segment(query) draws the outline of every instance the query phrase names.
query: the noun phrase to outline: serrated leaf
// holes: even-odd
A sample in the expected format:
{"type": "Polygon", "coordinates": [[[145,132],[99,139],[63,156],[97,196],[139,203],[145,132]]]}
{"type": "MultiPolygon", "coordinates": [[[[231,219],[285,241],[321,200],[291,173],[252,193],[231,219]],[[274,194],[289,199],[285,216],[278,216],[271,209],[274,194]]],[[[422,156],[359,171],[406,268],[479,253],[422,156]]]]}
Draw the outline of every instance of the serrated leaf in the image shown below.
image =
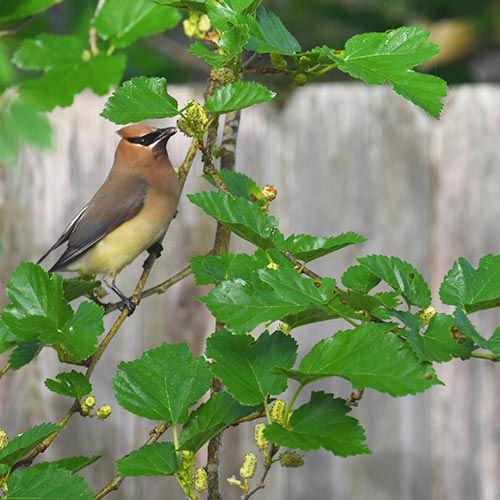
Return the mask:
{"type": "Polygon", "coordinates": [[[238,279],[251,280],[252,276],[256,269],[263,268],[268,264],[268,260],[263,255],[257,256],[252,256],[245,254],[232,254],[226,253],[219,255],[195,256],[190,261],[195,279],[197,285],[217,284],[223,281],[238,279]]]}
{"type": "Polygon", "coordinates": [[[185,450],[197,451],[214,436],[238,420],[249,415],[260,408],[259,406],[249,406],[243,405],[234,399],[226,392],[220,392],[211,396],[210,399],[191,414],[188,421],[183,427],[180,438],[181,444],[181,448],[185,450]]]}
{"type": "Polygon", "coordinates": [[[25,40],[14,56],[13,60],[20,68],[41,70],[45,73],[39,78],[25,80],[21,86],[19,92],[21,101],[31,105],[42,111],[49,111],[58,106],[67,106],[72,104],[74,96],[86,88],[91,88],[97,95],[103,95],[108,92],[110,86],[119,83],[125,67],[125,58],[124,54],[109,55],[102,53],[91,55],[84,41],[74,36],[51,35],[43,34],[33,39],[25,40]]]}
{"type": "Polygon", "coordinates": [[[339,291],[339,296],[345,304],[349,305],[354,311],[370,313],[374,310],[380,307],[384,306],[383,302],[376,296],[369,295],[352,290],[346,292],[342,291],[339,291]]]}
{"type": "Polygon", "coordinates": [[[306,263],[346,247],[355,244],[365,242],[366,238],[354,232],[347,232],[334,237],[316,237],[305,234],[291,235],[284,242],[282,247],[290,252],[298,259],[302,260],[306,263]]]}
{"type": "Polygon", "coordinates": [[[60,468],[68,470],[73,473],[77,472],[82,469],[92,464],[102,457],[98,455],[94,455],[89,457],[81,456],[70,457],[51,462],[47,462],[43,463],[49,465],[53,464],[60,468]]]}
{"type": "Polygon", "coordinates": [[[370,85],[381,85],[387,81],[391,84],[396,92],[408,99],[432,115],[439,116],[443,106],[441,99],[446,96],[447,87],[444,81],[434,76],[414,72],[412,68],[417,65],[429,60],[439,52],[437,45],[428,41],[429,33],[419,27],[402,27],[382,33],[367,33],[355,36],[347,41],[344,51],[335,51],[325,46],[321,50],[322,54],[338,63],[338,69],[356,78],[361,79],[370,85]]]}
{"type": "Polygon", "coordinates": [[[211,50],[204,45],[198,40],[189,47],[188,51],[194,55],[205,60],[209,65],[219,69],[224,67],[230,61],[233,56],[231,55],[224,54],[211,50]]]}
{"type": "Polygon", "coordinates": [[[45,423],[33,427],[11,439],[7,445],[0,452],[0,462],[11,466],[29,453],[46,438],[58,430],[62,429],[62,427],[53,423],[45,423]]]}
{"type": "Polygon", "coordinates": [[[106,0],[95,19],[94,24],[97,31],[102,38],[110,41],[113,46],[118,47],[126,47],[136,40],[140,38],[165,31],[172,28],[178,24],[182,17],[178,10],[164,6],[146,2],[138,2],[135,0],[106,0]]]}
{"type": "Polygon", "coordinates": [[[206,356],[215,360],[210,366],[212,374],[221,380],[226,387],[228,392],[240,402],[247,405],[259,405],[266,401],[269,395],[280,394],[287,388],[287,381],[285,377],[269,372],[273,367],[279,365],[287,368],[293,366],[297,355],[297,344],[294,339],[279,332],[270,335],[266,332],[262,333],[256,340],[250,335],[234,335],[226,331],[218,331],[211,335],[207,340],[206,356]]]}
{"type": "Polygon", "coordinates": [[[14,349],[10,355],[9,360],[9,364],[12,370],[16,370],[30,363],[40,352],[43,346],[39,343],[33,342],[20,342],[14,349]]]}
{"type": "Polygon", "coordinates": [[[415,351],[421,361],[426,361],[445,362],[450,360],[454,357],[458,357],[462,359],[470,358],[473,346],[471,341],[462,336],[458,337],[453,333],[452,328],[454,320],[452,316],[441,313],[436,313],[432,318],[426,330],[423,334],[416,334],[408,340],[416,347],[415,351]]]}
{"type": "Polygon", "coordinates": [[[131,452],[130,454],[116,462],[118,473],[123,476],[161,476],[174,475],[178,470],[178,461],[174,444],[170,442],[165,442],[159,443],[157,442],[140,448],[131,452]]]}
{"type": "Polygon", "coordinates": [[[249,50],[261,53],[267,53],[276,52],[287,55],[291,55],[301,50],[301,46],[295,38],[287,29],[277,15],[270,11],[260,6],[255,20],[249,18],[251,28],[249,41],[246,47],[249,50]]]}
{"type": "Polygon", "coordinates": [[[46,379],[44,383],[47,388],[51,391],[59,394],[77,399],[80,399],[89,394],[92,390],[92,386],[86,377],[80,372],[73,370],[70,372],[61,373],[54,377],[58,380],[46,379]]]}
{"type": "Polygon", "coordinates": [[[68,352],[78,360],[82,360],[87,358],[95,352],[97,345],[97,338],[104,330],[103,315],[104,313],[103,308],[92,302],[82,302],[73,317],[63,326],[62,333],[62,339],[58,342],[66,348],[68,352]]]}
{"type": "Polygon", "coordinates": [[[480,259],[477,270],[466,259],[461,257],[455,261],[451,269],[446,275],[440,287],[439,295],[443,303],[456,306],[462,308],[469,313],[493,307],[497,307],[500,300],[500,255],[493,255],[489,254],[480,259]]]}
{"type": "MultiPolygon", "coordinates": [[[[282,317],[281,320],[288,325],[291,329],[318,322],[322,322],[340,318],[340,311],[345,312],[346,306],[341,303],[339,295],[327,305],[315,305],[309,306],[299,312],[287,315],[282,317]]],[[[344,315],[351,317],[352,310],[349,307],[349,311],[344,315]]]]}
{"type": "Polygon", "coordinates": [[[88,484],[84,478],[54,464],[38,464],[25,469],[17,469],[10,475],[7,481],[8,493],[5,499],[12,500],[93,500],[93,494],[90,490],[88,484]]]}
{"type": "Polygon", "coordinates": [[[365,323],[351,330],[341,331],[332,336],[317,343],[307,355],[303,358],[299,369],[294,377],[301,382],[303,377],[307,377],[308,382],[330,376],[339,376],[347,379],[358,389],[370,388],[396,396],[402,396],[423,391],[440,382],[430,364],[419,362],[415,354],[409,345],[395,335],[388,332],[395,326],[390,324],[365,323]]]}
{"type": "Polygon", "coordinates": [[[231,281],[224,281],[206,296],[198,299],[203,302],[217,319],[223,322],[235,332],[249,332],[263,322],[279,320],[289,315],[297,314],[313,306],[328,306],[335,314],[332,303],[335,299],[334,290],[336,284],[335,280],[328,278],[314,281],[303,277],[297,272],[291,263],[278,253],[273,257],[278,264],[278,270],[265,267],[254,271],[251,280],[235,279],[231,281]]]}
{"type": "Polygon", "coordinates": [[[66,277],[63,281],[63,290],[65,301],[70,302],[77,298],[85,295],[89,293],[94,289],[99,286],[100,286],[101,282],[97,280],[80,278],[72,278],[66,279],[66,277]]]}
{"type": "Polygon", "coordinates": [[[359,424],[357,420],[346,415],[350,410],[343,400],[322,392],[312,392],[310,401],[295,410],[290,419],[290,429],[286,429],[277,423],[266,426],[264,434],[270,441],[289,448],[309,451],[323,448],[332,452],[338,456],[349,456],[370,453],[363,428],[359,424]]]}
{"type": "Polygon", "coordinates": [[[234,233],[261,248],[265,250],[274,247],[273,237],[277,230],[278,223],[277,219],[271,216],[266,216],[257,205],[253,204],[242,198],[233,198],[225,192],[201,192],[188,195],[190,201],[204,210],[204,212],[213,217],[223,224],[234,233]]]}
{"type": "Polygon", "coordinates": [[[358,262],[388,284],[412,304],[422,308],[429,307],[431,300],[431,296],[429,288],[422,276],[411,264],[396,257],[390,257],[382,255],[371,255],[361,258],[357,258],[358,262]]]}
{"type": "Polygon", "coordinates": [[[1,354],[7,351],[11,348],[16,345],[17,341],[16,337],[10,331],[0,318],[0,354],[1,354]]]}
{"type": "Polygon", "coordinates": [[[216,89],[214,93],[206,100],[205,106],[208,111],[213,113],[222,114],[241,109],[258,104],[268,102],[274,98],[276,94],[261,84],[254,82],[244,82],[239,81],[226,84],[216,89]]]}
{"type": "Polygon", "coordinates": [[[7,285],[7,296],[11,303],[3,308],[2,319],[15,335],[16,333],[11,326],[22,326],[22,320],[35,316],[47,318],[56,325],[62,324],[72,316],[72,309],[63,299],[62,276],[55,274],[48,274],[37,264],[24,262],[19,265],[11,276],[7,285]]]}
{"type": "Polygon", "coordinates": [[[480,347],[484,349],[489,349],[488,340],[481,336],[467,315],[461,309],[457,308],[453,314],[455,327],[467,338],[471,340],[480,347]]]}
{"type": "Polygon", "coordinates": [[[113,385],[118,403],[127,410],[137,415],[154,420],[166,421],[174,425],[186,422],[188,417],[188,409],[209,389],[211,382],[211,376],[204,360],[200,358],[194,359],[186,343],[176,344],[165,344],[144,353],[140,359],[127,363],[121,362],[113,380],[113,385]]]}
{"type": "Polygon", "coordinates": [[[231,56],[235,57],[233,56],[240,54],[248,40],[249,34],[249,30],[248,26],[244,25],[238,25],[231,28],[224,32],[219,41],[219,47],[231,56]]]}
{"type": "Polygon", "coordinates": [[[347,269],[342,276],[341,281],[345,287],[362,293],[367,293],[380,283],[381,279],[365,266],[359,265],[352,266],[347,269]]]}
{"type": "Polygon", "coordinates": [[[117,124],[124,124],[138,122],[147,119],[155,119],[176,116],[179,112],[177,106],[177,101],[167,93],[167,82],[165,78],[152,77],[150,78],[143,76],[141,77],[135,77],[123,83],[113,94],[107,101],[101,115],[102,116],[117,124]]]}

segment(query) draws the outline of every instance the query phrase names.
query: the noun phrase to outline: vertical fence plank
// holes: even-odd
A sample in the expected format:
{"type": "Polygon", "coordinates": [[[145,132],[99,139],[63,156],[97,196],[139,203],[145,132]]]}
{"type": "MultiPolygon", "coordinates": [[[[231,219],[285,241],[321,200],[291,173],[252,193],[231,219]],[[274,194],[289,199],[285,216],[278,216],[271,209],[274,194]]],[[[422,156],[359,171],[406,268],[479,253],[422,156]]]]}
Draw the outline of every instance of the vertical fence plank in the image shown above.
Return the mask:
{"type": "MultiPolygon", "coordinates": [[[[459,254],[474,261],[487,252],[498,253],[499,174],[500,91],[492,86],[464,87],[453,90],[441,122],[433,120],[385,88],[370,88],[360,85],[320,85],[298,90],[280,111],[264,105],[243,113],[238,149],[238,167],[261,184],[274,184],[280,192],[273,208],[285,232],[331,235],[354,229],[370,239],[367,243],[324,258],[311,266],[316,272],[337,278],[358,256],[374,253],[397,255],[416,265],[432,283],[435,302],[438,283],[459,254]]],[[[366,429],[373,455],[339,459],[326,452],[306,453],[306,467],[298,470],[273,469],[260,499],[404,500],[492,500],[498,498],[499,432],[498,366],[483,361],[455,362],[439,367],[439,374],[448,387],[437,387],[420,396],[394,399],[369,390],[354,414],[366,429]]],[[[20,169],[2,173],[0,208],[2,255],[0,270],[2,285],[19,260],[33,260],[51,243],[74,213],[86,202],[108,173],[117,141],[113,134],[117,127],[97,118],[104,101],[88,94],[79,97],[73,108],[55,112],[56,147],[53,153],[27,152],[20,169]]],[[[151,423],[123,412],[115,402],[109,385],[118,361],[133,359],[161,341],[188,341],[195,354],[202,353],[205,336],[214,329],[208,314],[193,297],[201,293],[189,277],[164,295],[148,299],[128,321],[95,374],[94,383],[99,404],[113,402],[113,419],[99,423],[76,417],[47,457],[98,452],[114,460],[145,441],[151,423]]],[[[54,355],[48,352],[21,374],[9,373],[0,385],[0,423],[11,435],[42,421],[57,421],[69,404],[40,387],[40,380],[58,373],[54,355]]],[[[185,198],[167,236],[165,254],[156,265],[149,284],[154,285],[182,268],[190,256],[208,251],[212,244],[212,226],[185,198]]],[[[183,499],[172,479],[127,479],[116,499],[160,498],[183,499]]],[[[223,478],[237,473],[245,453],[253,448],[251,425],[224,437],[223,478]]],[[[304,353],[321,338],[349,325],[334,322],[296,330],[304,353]]],[[[86,473],[97,491],[114,473],[112,465],[92,467],[86,473]]],[[[168,146],[173,159],[178,165],[189,142],[179,134],[168,146]]],[[[131,290],[140,271],[140,261],[118,277],[124,290],[131,290]]],[[[349,384],[325,380],[312,387],[348,396],[349,384]]],[[[199,160],[193,170],[186,193],[204,187],[199,160]]],[[[498,325],[498,317],[494,315],[477,325],[486,333],[498,325]]],[[[190,88],[169,89],[182,103],[193,94],[190,88]]],[[[224,484],[224,499],[239,499],[239,490],[224,484]]],[[[249,248],[234,236],[233,251],[249,248]]]]}

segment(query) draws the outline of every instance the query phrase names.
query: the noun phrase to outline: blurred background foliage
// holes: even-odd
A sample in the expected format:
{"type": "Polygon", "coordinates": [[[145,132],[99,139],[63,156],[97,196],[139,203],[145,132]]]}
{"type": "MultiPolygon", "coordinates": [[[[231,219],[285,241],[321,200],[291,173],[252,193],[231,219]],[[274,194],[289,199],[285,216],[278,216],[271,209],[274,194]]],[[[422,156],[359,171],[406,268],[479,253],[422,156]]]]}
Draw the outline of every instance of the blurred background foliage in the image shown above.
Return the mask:
{"type": "MultiPolygon", "coordinates": [[[[451,84],[470,82],[500,81],[500,0],[384,0],[267,0],[264,5],[281,17],[285,24],[305,49],[326,43],[331,47],[342,48],[348,38],[356,34],[373,31],[383,31],[405,25],[422,25],[431,32],[431,39],[440,45],[441,53],[423,69],[441,77],[451,84]]],[[[203,61],[185,52],[191,41],[183,34],[182,23],[175,28],[165,33],[137,41],[128,50],[128,60],[125,78],[137,75],[164,76],[171,82],[188,82],[204,80],[207,75],[208,67],[203,61]]],[[[60,34],[78,33],[83,39],[87,37],[88,26],[96,7],[96,0],[67,0],[57,4],[44,13],[34,16],[10,35],[1,37],[0,54],[0,86],[20,76],[10,63],[10,56],[18,45],[19,39],[45,32],[60,34]]],[[[0,32],[2,28],[2,11],[11,0],[1,0],[0,5],[0,32]]],[[[347,78],[339,72],[329,72],[325,79],[347,78]]]]}

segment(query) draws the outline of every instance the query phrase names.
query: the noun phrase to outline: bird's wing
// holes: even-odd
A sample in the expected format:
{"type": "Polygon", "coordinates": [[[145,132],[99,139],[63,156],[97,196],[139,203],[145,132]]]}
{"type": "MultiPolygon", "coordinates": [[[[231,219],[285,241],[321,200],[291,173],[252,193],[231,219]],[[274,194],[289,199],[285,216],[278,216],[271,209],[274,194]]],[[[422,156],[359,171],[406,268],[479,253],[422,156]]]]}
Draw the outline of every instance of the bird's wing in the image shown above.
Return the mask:
{"type": "Polygon", "coordinates": [[[40,258],[36,263],[41,263],[51,252],[67,241],[69,237],[73,231],[78,222],[83,216],[89,205],[87,203],[82,209],[68,225],[62,234],[59,238],[40,258]]]}
{"type": "Polygon", "coordinates": [[[143,207],[148,190],[148,181],[138,177],[128,176],[121,178],[115,178],[112,183],[105,183],[87,206],[81,213],[81,217],[76,220],[72,227],[67,229],[64,241],[68,240],[68,247],[51,269],[50,271],[62,270],[88,250],[100,240],[123,223],[137,215],[143,207]]]}

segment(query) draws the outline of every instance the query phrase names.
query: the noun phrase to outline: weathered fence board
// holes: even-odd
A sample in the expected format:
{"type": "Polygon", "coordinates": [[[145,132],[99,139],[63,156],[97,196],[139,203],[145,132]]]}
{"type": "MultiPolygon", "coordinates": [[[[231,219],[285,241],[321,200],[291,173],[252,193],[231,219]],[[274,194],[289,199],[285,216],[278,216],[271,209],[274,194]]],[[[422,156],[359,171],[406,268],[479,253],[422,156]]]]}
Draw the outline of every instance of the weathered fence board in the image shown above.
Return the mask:
{"type": "MultiPolygon", "coordinates": [[[[499,253],[500,187],[500,89],[491,85],[453,88],[442,119],[436,122],[386,88],[371,88],[360,85],[321,85],[298,90],[280,111],[268,105],[244,112],[238,142],[238,167],[261,184],[273,183],[280,193],[273,206],[285,231],[330,235],[354,229],[369,238],[367,244],[326,257],[312,266],[315,271],[338,278],[357,256],[373,253],[397,255],[415,264],[432,283],[435,302],[439,304],[436,288],[456,257],[462,255],[474,262],[488,252],[499,253]]],[[[415,397],[393,399],[370,390],[354,412],[366,429],[373,455],[339,459],[326,452],[307,453],[305,468],[294,470],[274,469],[260,498],[278,499],[387,500],[500,500],[499,385],[500,367],[485,361],[455,362],[439,367],[440,378],[447,384],[415,397]]],[[[56,148],[50,153],[26,152],[19,169],[1,172],[0,200],[1,286],[20,260],[33,260],[48,247],[74,213],[88,200],[107,174],[117,141],[113,134],[117,127],[97,117],[105,100],[86,94],[78,98],[74,107],[54,113],[56,148]]],[[[109,383],[119,360],[130,360],[162,341],[176,342],[187,340],[196,353],[202,352],[204,340],[213,327],[208,313],[193,297],[200,294],[189,277],[164,295],[147,299],[129,320],[96,371],[94,381],[98,403],[113,403],[113,419],[98,424],[76,416],[46,456],[97,453],[116,459],[146,440],[150,422],[130,416],[115,403],[109,383]]],[[[20,374],[10,373],[0,382],[0,424],[12,435],[42,421],[58,421],[68,403],[40,387],[40,381],[57,373],[54,354],[47,352],[20,374]]],[[[182,268],[190,256],[208,251],[213,241],[212,225],[184,198],[166,239],[166,253],[156,265],[149,284],[154,285],[182,268]]],[[[111,499],[183,498],[172,479],[128,479],[111,499]]],[[[223,477],[236,473],[245,452],[252,446],[252,429],[242,428],[224,437],[223,477]]],[[[343,324],[332,323],[296,330],[304,351],[343,324]]],[[[112,467],[94,466],[87,473],[95,489],[102,487],[114,474],[112,467]]],[[[172,159],[178,165],[189,141],[178,135],[168,144],[172,159]]],[[[119,276],[121,287],[130,291],[140,271],[140,261],[119,276]]],[[[347,396],[349,384],[327,380],[315,385],[347,396]]],[[[192,192],[202,186],[200,161],[194,167],[186,192],[192,192]]],[[[487,333],[500,324],[500,316],[493,314],[477,325],[487,333]]],[[[192,97],[192,88],[171,89],[181,103],[192,97]]],[[[224,486],[224,499],[239,498],[236,488],[224,486]]],[[[234,236],[233,249],[247,248],[234,236]]]]}

